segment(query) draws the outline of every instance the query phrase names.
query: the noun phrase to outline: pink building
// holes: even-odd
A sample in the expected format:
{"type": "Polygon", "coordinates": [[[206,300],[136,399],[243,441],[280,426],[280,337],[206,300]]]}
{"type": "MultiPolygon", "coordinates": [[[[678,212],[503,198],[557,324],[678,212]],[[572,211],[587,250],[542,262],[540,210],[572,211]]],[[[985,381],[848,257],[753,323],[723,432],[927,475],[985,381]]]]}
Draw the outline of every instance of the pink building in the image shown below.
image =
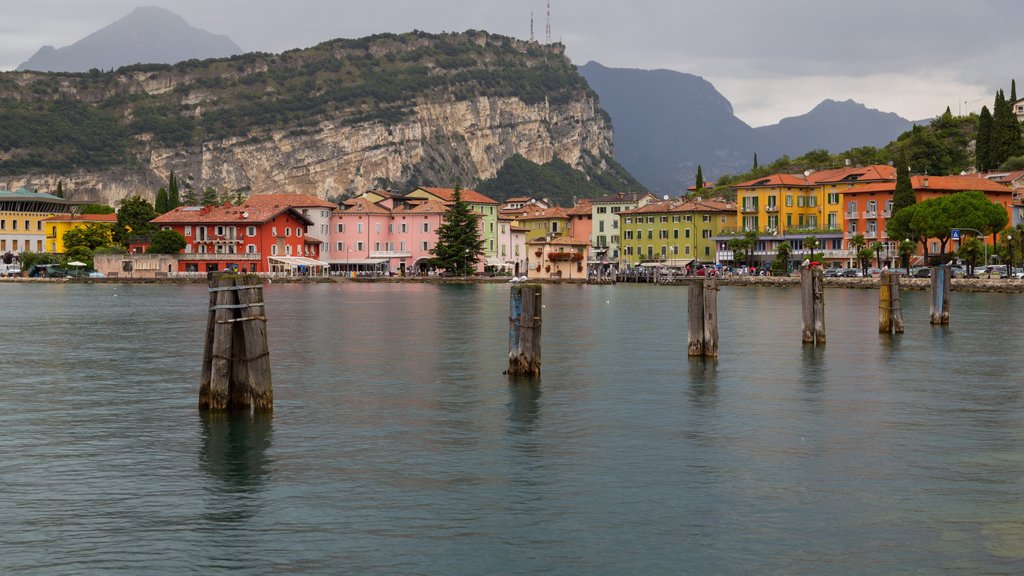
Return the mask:
{"type": "Polygon", "coordinates": [[[429,269],[430,251],[436,243],[437,232],[447,207],[436,199],[411,203],[395,202],[390,198],[375,202],[365,196],[348,201],[332,214],[330,235],[331,255],[329,262],[333,271],[352,273],[364,272],[401,275],[426,273],[429,269]]]}
{"type": "Polygon", "coordinates": [[[498,219],[497,252],[497,259],[501,262],[504,269],[518,277],[525,274],[527,265],[527,253],[526,242],[527,230],[517,224],[516,219],[499,215],[498,219]]]}

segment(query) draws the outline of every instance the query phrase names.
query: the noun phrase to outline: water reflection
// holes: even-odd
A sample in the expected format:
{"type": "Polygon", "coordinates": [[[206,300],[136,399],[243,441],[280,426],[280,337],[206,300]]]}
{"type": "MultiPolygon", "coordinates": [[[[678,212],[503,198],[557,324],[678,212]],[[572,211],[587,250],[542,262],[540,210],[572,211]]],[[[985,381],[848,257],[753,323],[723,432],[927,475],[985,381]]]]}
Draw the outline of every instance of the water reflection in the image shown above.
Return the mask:
{"type": "Polygon", "coordinates": [[[718,405],[718,368],[716,359],[694,358],[689,361],[689,384],[688,395],[692,404],[697,408],[710,408],[718,405]]]}
{"type": "Polygon", "coordinates": [[[509,376],[509,383],[510,398],[508,404],[509,409],[510,433],[515,434],[526,434],[536,430],[539,415],[539,402],[541,394],[541,386],[539,381],[535,379],[515,376],[509,376]]]}
{"type": "Polygon", "coordinates": [[[199,455],[200,468],[213,480],[211,491],[215,496],[224,496],[213,503],[205,518],[215,522],[238,522],[252,517],[258,511],[254,500],[238,496],[250,495],[260,492],[265,486],[271,463],[266,451],[272,446],[272,416],[240,412],[212,413],[200,412],[202,446],[199,455]]]}

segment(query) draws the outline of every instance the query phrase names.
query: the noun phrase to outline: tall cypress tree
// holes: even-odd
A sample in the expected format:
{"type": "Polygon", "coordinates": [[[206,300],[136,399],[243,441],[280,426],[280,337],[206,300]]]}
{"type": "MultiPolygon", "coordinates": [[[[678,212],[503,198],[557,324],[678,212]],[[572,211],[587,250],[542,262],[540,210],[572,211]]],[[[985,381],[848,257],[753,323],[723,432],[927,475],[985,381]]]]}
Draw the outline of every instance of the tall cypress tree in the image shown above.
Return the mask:
{"type": "Polygon", "coordinates": [[[168,193],[164,188],[160,188],[156,196],[154,207],[155,211],[160,214],[167,213],[165,212],[169,211],[168,204],[168,193]]]}
{"type": "Polygon", "coordinates": [[[1010,103],[1012,104],[1016,102],[1017,98],[1016,92],[1015,79],[1011,79],[1011,88],[1010,103]]]}
{"type": "Polygon", "coordinates": [[[180,194],[176,177],[173,171],[172,171],[169,178],[169,182],[167,194],[167,211],[172,210],[181,205],[180,194]]]}
{"type": "Polygon", "coordinates": [[[912,185],[909,169],[905,164],[904,158],[899,158],[895,164],[896,172],[896,184],[893,199],[893,206],[890,218],[894,215],[901,209],[916,204],[916,197],[912,185]]]}
{"type": "Polygon", "coordinates": [[[995,168],[1011,157],[1021,155],[1024,151],[1024,139],[1021,134],[1020,126],[1013,112],[1011,103],[1006,100],[1003,91],[999,90],[996,94],[993,112],[993,123],[990,154],[991,168],[995,168]]]}
{"type": "Polygon", "coordinates": [[[695,189],[698,194],[704,190],[705,184],[702,174],[702,169],[701,165],[698,165],[695,181],[695,189]]]}
{"type": "Polygon", "coordinates": [[[757,153],[754,153],[753,162],[753,166],[752,170],[756,171],[758,168],[758,160],[757,153]]]}
{"type": "Polygon", "coordinates": [[[64,193],[62,183],[62,181],[58,181],[58,183],[55,195],[60,198],[64,198],[64,193]]]}
{"type": "Polygon", "coordinates": [[[993,118],[987,106],[983,106],[979,116],[978,126],[978,130],[976,138],[975,157],[975,165],[977,170],[981,172],[988,171],[992,166],[992,142],[993,118]]]}

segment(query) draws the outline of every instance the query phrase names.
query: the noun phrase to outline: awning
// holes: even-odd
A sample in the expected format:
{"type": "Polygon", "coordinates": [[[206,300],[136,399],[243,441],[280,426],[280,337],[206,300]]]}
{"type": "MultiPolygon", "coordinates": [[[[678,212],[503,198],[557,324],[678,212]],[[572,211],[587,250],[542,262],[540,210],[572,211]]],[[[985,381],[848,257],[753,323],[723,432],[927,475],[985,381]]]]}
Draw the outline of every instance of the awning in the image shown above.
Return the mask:
{"type": "Polygon", "coordinates": [[[330,265],[375,265],[387,263],[389,259],[343,259],[341,260],[331,260],[330,265]]]}
{"type": "Polygon", "coordinates": [[[662,262],[646,262],[639,265],[643,267],[683,267],[693,262],[693,259],[670,259],[662,262]]]}
{"type": "Polygon", "coordinates": [[[278,263],[293,267],[304,266],[313,268],[324,267],[328,267],[329,263],[309,258],[301,257],[286,257],[272,256],[267,259],[272,263],[278,263]]]}
{"type": "Polygon", "coordinates": [[[485,258],[485,265],[488,266],[503,267],[508,265],[508,263],[499,258],[485,258]]]}

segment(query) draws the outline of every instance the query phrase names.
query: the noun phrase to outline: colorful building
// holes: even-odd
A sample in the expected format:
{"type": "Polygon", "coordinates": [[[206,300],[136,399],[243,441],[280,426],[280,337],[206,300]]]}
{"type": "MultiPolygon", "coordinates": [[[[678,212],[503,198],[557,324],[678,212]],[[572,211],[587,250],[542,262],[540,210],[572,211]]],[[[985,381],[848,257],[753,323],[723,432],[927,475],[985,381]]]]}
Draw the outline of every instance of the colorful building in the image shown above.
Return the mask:
{"type": "MultiPolygon", "coordinates": [[[[461,200],[466,203],[471,211],[480,215],[480,230],[483,243],[485,263],[489,265],[501,265],[498,255],[497,226],[499,202],[471,189],[460,189],[461,200]]],[[[407,200],[414,199],[435,200],[445,204],[450,204],[454,202],[454,189],[445,188],[419,187],[402,197],[407,200]]]]}
{"type": "Polygon", "coordinates": [[[713,262],[716,258],[716,248],[715,237],[736,227],[736,209],[734,204],[715,200],[680,198],[674,200],[645,203],[642,207],[619,212],[623,261],[630,265],[655,262],[670,266],[684,266],[695,260],[713,262]]]}
{"type": "Polygon", "coordinates": [[[437,242],[437,231],[448,208],[447,204],[432,198],[405,201],[388,196],[365,195],[344,203],[332,216],[330,242],[333,248],[333,255],[330,261],[331,269],[347,274],[364,272],[419,275],[427,272],[430,268],[431,252],[437,242]]]}
{"type": "MultiPolygon", "coordinates": [[[[57,214],[43,220],[43,227],[46,233],[45,245],[49,253],[65,253],[64,236],[68,231],[79,228],[83,228],[90,224],[114,225],[117,220],[117,214],[57,214]]],[[[110,242],[113,243],[111,226],[111,235],[110,242]]]]}
{"type": "Polygon", "coordinates": [[[232,269],[248,272],[307,273],[319,273],[326,270],[327,264],[318,260],[320,239],[306,237],[306,231],[313,222],[294,208],[278,205],[244,204],[237,206],[227,204],[220,206],[181,206],[150,221],[164,230],[175,230],[185,238],[186,246],[178,262],[178,272],[203,272],[232,269]]]}
{"type": "Polygon", "coordinates": [[[47,232],[44,227],[45,221],[56,214],[74,214],[79,204],[50,194],[32,192],[23,188],[16,191],[0,190],[0,254],[10,252],[16,256],[22,251],[45,252],[53,252],[47,241],[47,232]]]}
{"type": "Polygon", "coordinates": [[[526,237],[527,243],[543,237],[560,237],[569,234],[570,223],[571,219],[568,212],[565,208],[555,206],[548,208],[540,209],[534,208],[528,209],[520,214],[517,219],[520,226],[526,230],[526,237]]]}
{"type": "Polygon", "coordinates": [[[527,247],[529,251],[527,276],[531,279],[549,278],[566,279],[587,279],[588,246],[586,242],[581,242],[569,236],[554,237],[541,237],[527,242],[527,247]]]}
{"type": "Polygon", "coordinates": [[[315,239],[320,240],[319,254],[321,260],[329,260],[331,256],[329,237],[332,212],[339,207],[336,204],[308,194],[255,194],[246,199],[245,204],[253,206],[284,207],[294,208],[313,223],[306,230],[305,236],[309,242],[315,239]]]}
{"type": "Polygon", "coordinates": [[[620,245],[621,237],[619,213],[623,211],[631,210],[658,200],[652,193],[618,193],[591,201],[592,209],[592,230],[591,251],[593,259],[597,261],[615,263],[625,262],[620,245]]]}

